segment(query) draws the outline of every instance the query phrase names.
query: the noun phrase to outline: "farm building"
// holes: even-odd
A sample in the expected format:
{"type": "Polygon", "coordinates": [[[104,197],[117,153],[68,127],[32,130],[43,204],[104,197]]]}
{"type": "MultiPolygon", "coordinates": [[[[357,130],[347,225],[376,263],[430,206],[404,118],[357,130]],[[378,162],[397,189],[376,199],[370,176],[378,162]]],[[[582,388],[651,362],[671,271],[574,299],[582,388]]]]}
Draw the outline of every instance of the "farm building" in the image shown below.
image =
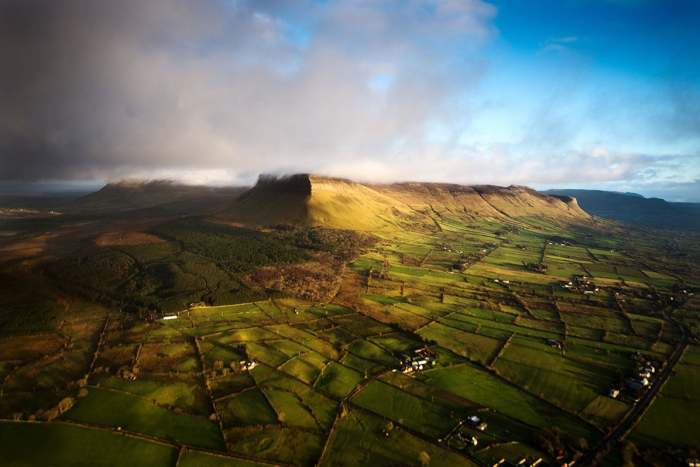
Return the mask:
{"type": "Polygon", "coordinates": [[[474,415],[467,417],[467,418],[466,422],[472,427],[481,431],[483,431],[488,427],[487,423],[475,415],[474,415]]]}
{"type": "Polygon", "coordinates": [[[554,348],[561,349],[561,343],[560,343],[554,339],[550,338],[547,339],[547,344],[554,348]]]}
{"type": "Polygon", "coordinates": [[[415,350],[416,355],[412,357],[405,354],[402,355],[400,361],[400,368],[403,373],[410,373],[414,371],[420,371],[429,366],[435,365],[438,357],[439,357],[435,352],[427,348],[415,350]]]}
{"type": "Polygon", "coordinates": [[[256,361],[252,360],[243,360],[239,362],[239,363],[242,369],[249,370],[250,370],[256,367],[258,363],[256,361]]]}

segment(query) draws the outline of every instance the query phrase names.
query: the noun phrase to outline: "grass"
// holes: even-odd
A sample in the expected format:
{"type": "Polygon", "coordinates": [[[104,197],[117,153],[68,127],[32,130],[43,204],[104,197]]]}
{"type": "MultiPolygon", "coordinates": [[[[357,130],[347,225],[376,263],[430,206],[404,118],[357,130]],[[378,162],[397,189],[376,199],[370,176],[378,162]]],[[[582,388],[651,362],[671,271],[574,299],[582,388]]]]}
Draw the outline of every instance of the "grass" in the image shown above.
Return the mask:
{"type": "Polygon", "coordinates": [[[308,352],[287,362],[280,368],[285,372],[298,378],[306,383],[311,384],[318,378],[328,361],[324,357],[317,353],[313,352],[308,352]]]}
{"type": "Polygon", "coordinates": [[[381,295],[361,295],[361,297],[380,303],[386,304],[403,303],[407,303],[407,300],[404,298],[397,298],[389,297],[381,295]]]}
{"type": "Polygon", "coordinates": [[[177,464],[177,467],[254,467],[262,464],[231,458],[216,456],[197,451],[185,450],[182,454],[177,464]]]}
{"type": "Polygon", "coordinates": [[[461,331],[438,323],[434,323],[421,330],[418,334],[423,338],[436,341],[439,345],[448,349],[471,360],[486,364],[491,361],[499,351],[503,345],[503,341],[480,335],[461,331]]]}
{"type": "Polygon", "coordinates": [[[429,383],[454,393],[478,404],[490,407],[500,412],[513,417],[525,423],[539,427],[546,427],[557,426],[578,438],[584,437],[590,442],[600,436],[595,430],[575,417],[519,388],[511,385],[494,375],[474,365],[464,365],[459,367],[429,370],[426,374],[430,378],[429,383]]]}
{"type": "Polygon", "coordinates": [[[218,398],[227,395],[239,392],[255,385],[255,381],[249,373],[248,371],[240,371],[221,377],[209,380],[209,384],[214,398],[218,398]]]}
{"type": "Polygon", "coordinates": [[[7,466],[49,465],[57,467],[83,465],[118,466],[158,466],[169,467],[175,464],[178,452],[175,448],[106,431],[56,423],[21,423],[0,421],[0,463],[7,466]]]}
{"type": "Polygon", "coordinates": [[[342,364],[359,372],[365,376],[373,375],[381,372],[388,368],[373,361],[367,360],[350,353],[348,353],[341,361],[342,364]]]}
{"type": "Polygon", "coordinates": [[[266,389],[277,389],[285,391],[289,391],[297,395],[310,410],[314,413],[321,424],[323,430],[329,430],[335,418],[338,407],[337,402],[315,391],[308,386],[293,378],[278,373],[266,368],[258,366],[252,372],[261,388],[266,389]]]}
{"type": "Polygon", "coordinates": [[[336,362],[331,362],[316,381],[315,386],[319,389],[341,398],[348,394],[354,388],[364,380],[364,376],[359,372],[336,362]]]}
{"type": "Polygon", "coordinates": [[[64,419],[82,421],[115,428],[119,427],[123,429],[181,443],[213,449],[223,449],[223,441],[217,424],[204,418],[181,414],[177,414],[157,406],[141,398],[98,388],[90,387],[86,397],[77,399],[73,408],[60,417],[64,419]]]}
{"type": "Polygon", "coordinates": [[[230,440],[229,447],[232,452],[275,462],[280,462],[300,466],[313,466],[320,455],[326,438],[319,435],[297,431],[287,428],[275,428],[271,429],[238,431],[229,431],[227,436],[230,440]]]}
{"type": "Polygon", "coordinates": [[[186,412],[208,416],[212,412],[205,388],[200,379],[189,377],[175,377],[171,376],[159,377],[152,376],[148,377],[140,377],[135,380],[124,379],[120,377],[103,375],[95,375],[90,382],[99,383],[102,388],[115,389],[135,394],[155,401],[158,405],[165,406],[179,407],[186,412]]]}
{"type": "Polygon", "coordinates": [[[674,398],[689,401],[700,402],[700,393],[697,392],[700,387],[700,367],[693,365],[680,363],[676,369],[676,373],[669,380],[663,390],[664,397],[674,398]]]}
{"type": "Polygon", "coordinates": [[[649,448],[664,449],[669,446],[681,448],[688,447],[696,450],[700,448],[700,439],[697,435],[700,430],[700,421],[697,415],[700,411],[700,402],[663,397],[658,397],[646,413],[639,424],[628,438],[637,445],[649,448]]]}
{"type": "Polygon", "coordinates": [[[389,367],[397,365],[397,359],[385,350],[384,349],[368,340],[360,340],[345,347],[347,350],[365,359],[374,361],[384,366],[389,367]]]}
{"type": "Polygon", "coordinates": [[[390,430],[388,439],[382,432],[386,427],[386,423],[382,418],[350,409],[346,411],[344,416],[340,417],[328,441],[328,445],[319,463],[320,466],[346,467],[361,465],[419,465],[419,457],[422,452],[426,453],[430,460],[430,465],[458,466],[471,467],[477,465],[468,459],[458,454],[435,445],[402,430],[394,429],[390,430]]]}
{"type": "Polygon", "coordinates": [[[265,389],[265,394],[277,413],[280,421],[287,425],[310,429],[316,429],[317,430],[321,428],[315,420],[313,414],[297,395],[291,392],[272,389],[265,389]]]}
{"type": "Polygon", "coordinates": [[[613,383],[613,370],[570,359],[552,353],[542,352],[528,347],[511,344],[498,360],[494,368],[499,375],[519,386],[555,404],[572,412],[577,413],[583,410],[599,395],[606,393],[613,383]]]}
{"type": "Polygon", "coordinates": [[[450,419],[450,410],[442,406],[420,398],[395,387],[379,381],[374,381],[366,387],[351,399],[353,403],[373,412],[414,429],[426,435],[437,439],[445,436],[454,426],[456,422],[450,419]]]}
{"type": "Polygon", "coordinates": [[[233,397],[216,403],[218,412],[225,427],[237,427],[274,424],[279,423],[278,416],[261,391],[257,389],[251,389],[233,397]]]}

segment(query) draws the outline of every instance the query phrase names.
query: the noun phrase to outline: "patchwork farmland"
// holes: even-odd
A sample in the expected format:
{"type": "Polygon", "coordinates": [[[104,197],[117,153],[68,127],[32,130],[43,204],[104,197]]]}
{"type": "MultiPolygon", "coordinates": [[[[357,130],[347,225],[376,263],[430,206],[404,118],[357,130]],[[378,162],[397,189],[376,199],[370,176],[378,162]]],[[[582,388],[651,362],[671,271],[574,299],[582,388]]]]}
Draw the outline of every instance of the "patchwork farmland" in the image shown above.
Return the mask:
{"type": "MultiPolygon", "coordinates": [[[[661,371],[684,342],[684,332],[671,317],[695,324],[700,316],[692,291],[700,282],[677,264],[653,260],[658,243],[638,232],[636,238],[598,237],[539,221],[461,223],[444,217],[439,233],[375,232],[377,243],[346,264],[337,293],[329,303],[279,297],[233,305],[210,306],[200,303],[148,319],[117,309],[75,301],[67,308],[56,331],[37,340],[2,338],[0,429],[5,439],[17,439],[17,445],[0,443],[0,458],[44,461],[35,439],[64,439],[51,458],[60,466],[65,453],[78,451],[85,463],[112,449],[130,449],[133,465],[296,465],[300,466],[383,465],[390,463],[480,466],[523,459],[572,462],[594,447],[627,418],[647,388],[634,386],[642,365],[661,371]]],[[[697,415],[698,346],[689,345],[673,376],[628,437],[640,449],[658,450],[669,445],[683,452],[700,449],[697,438],[697,415]]]]}

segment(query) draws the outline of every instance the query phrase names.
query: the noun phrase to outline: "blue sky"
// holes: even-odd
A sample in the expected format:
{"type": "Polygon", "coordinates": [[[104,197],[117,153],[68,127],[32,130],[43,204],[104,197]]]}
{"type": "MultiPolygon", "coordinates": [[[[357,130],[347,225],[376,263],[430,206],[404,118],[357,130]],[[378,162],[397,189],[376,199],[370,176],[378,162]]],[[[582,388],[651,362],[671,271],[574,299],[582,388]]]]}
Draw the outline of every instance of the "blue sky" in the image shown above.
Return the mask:
{"type": "Polygon", "coordinates": [[[0,180],[29,183],[41,180],[90,182],[132,177],[177,179],[189,183],[252,183],[260,172],[310,171],[373,182],[406,180],[603,189],[634,192],[681,201],[700,201],[700,8],[695,1],[609,0],[326,0],[156,0],[135,4],[126,0],[108,2],[19,0],[1,4],[0,51],[6,65],[1,69],[0,180]]]}

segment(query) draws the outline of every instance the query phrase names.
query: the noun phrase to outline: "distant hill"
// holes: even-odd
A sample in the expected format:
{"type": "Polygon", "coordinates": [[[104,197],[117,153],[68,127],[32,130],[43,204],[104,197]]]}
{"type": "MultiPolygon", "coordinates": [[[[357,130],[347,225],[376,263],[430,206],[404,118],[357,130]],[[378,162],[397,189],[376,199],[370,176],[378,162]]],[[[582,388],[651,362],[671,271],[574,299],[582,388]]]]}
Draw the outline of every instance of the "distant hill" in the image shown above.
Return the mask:
{"type": "Polygon", "coordinates": [[[251,225],[272,225],[286,223],[301,225],[315,225],[358,230],[397,230],[405,228],[435,230],[440,228],[437,220],[445,217],[466,222],[484,219],[491,220],[529,216],[546,218],[556,222],[587,220],[590,216],[583,211],[572,197],[547,195],[526,187],[465,186],[433,183],[400,183],[388,185],[366,185],[348,180],[304,174],[281,177],[261,176],[256,186],[215,212],[214,217],[220,220],[245,223],[251,225]]]}
{"type": "Polygon", "coordinates": [[[550,194],[576,197],[581,208],[593,215],[619,221],[656,228],[679,229],[700,230],[700,203],[670,203],[660,198],[646,198],[636,193],[622,193],[594,190],[558,189],[544,191],[550,194]]]}
{"type": "Polygon", "coordinates": [[[100,190],[82,197],[61,207],[62,211],[70,213],[95,213],[131,211],[149,209],[156,209],[170,214],[190,212],[205,210],[222,204],[235,198],[245,191],[248,187],[229,187],[221,188],[183,185],[168,181],[150,181],[128,180],[115,183],[110,183],[100,190]]]}

